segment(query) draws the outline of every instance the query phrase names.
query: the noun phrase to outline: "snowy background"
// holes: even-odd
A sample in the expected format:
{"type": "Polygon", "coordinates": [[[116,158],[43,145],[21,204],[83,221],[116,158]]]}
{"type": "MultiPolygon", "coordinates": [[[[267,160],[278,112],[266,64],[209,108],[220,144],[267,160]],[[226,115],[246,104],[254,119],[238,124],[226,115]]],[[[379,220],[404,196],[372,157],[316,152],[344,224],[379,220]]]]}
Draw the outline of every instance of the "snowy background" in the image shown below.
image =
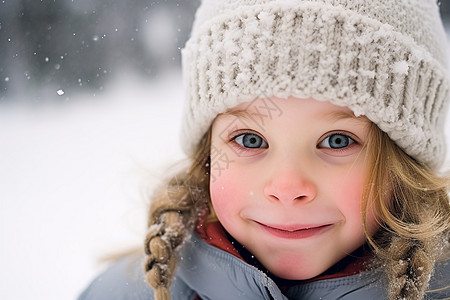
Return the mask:
{"type": "MultiPolygon", "coordinates": [[[[10,300],[35,299],[74,299],[106,265],[98,262],[106,255],[141,246],[144,233],[148,194],[162,176],[165,168],[182,157],[178,141],[183,94],[179,66],[179,49],[186,39],[198,1],[118,1],[90,0],[55,1],[2,0],[0,4],[0,299],[10,300]]],[[[449,11],[447,2],[442,2],[443,17],[449,11]]],[[[447,118],[446,134],[450,137],[450,118],[447,118]]],[[[450,36],[450,23],[446,22],[447,30],[450,36]]]]}

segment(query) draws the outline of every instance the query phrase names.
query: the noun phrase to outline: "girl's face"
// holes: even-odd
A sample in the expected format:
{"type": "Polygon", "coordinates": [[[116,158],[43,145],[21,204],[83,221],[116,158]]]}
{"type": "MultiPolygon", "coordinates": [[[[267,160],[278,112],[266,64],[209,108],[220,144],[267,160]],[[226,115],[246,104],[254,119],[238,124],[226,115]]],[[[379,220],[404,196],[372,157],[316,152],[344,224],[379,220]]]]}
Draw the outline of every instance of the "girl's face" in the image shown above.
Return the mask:
{"type": "MultiPolygon", "coordinates": [[[[356,118],[349,109],[310,99],[296,99],[260,98],[250,103],[244,103],[217,117],[212,127],[210,192],[213,207],[220,222],[229,233],[258,259],[270,272],[281,278],[299,280],[312,278],[322,273],[362,245],[366,241],[361,219],[361,201],[365,179],[366,166],[364,144],[368,136],[369,122],[366,118],[356,118]]],[[[373,213],[369,207],[367,224],[372,234],[378,227],[373,213]]]]}

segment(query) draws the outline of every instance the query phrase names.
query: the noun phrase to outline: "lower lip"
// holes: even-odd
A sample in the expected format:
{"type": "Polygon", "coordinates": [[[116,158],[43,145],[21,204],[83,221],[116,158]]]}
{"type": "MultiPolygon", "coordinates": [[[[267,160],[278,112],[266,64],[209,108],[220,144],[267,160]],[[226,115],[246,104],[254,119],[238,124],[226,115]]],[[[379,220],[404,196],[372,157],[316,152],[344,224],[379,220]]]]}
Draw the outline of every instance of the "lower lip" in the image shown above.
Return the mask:
{"type": "Polygon", "coordinates": [[[329,229],[333,225],[326,225],[318,227],[316,227],[308,229],[304,229],[292,231],[283,230],[270,227],[260,223],[257,223],[260,227],[264,231],[272,235],[280,238],[289,239],[303,239],[312,237],[320,234],[329,229]]]}

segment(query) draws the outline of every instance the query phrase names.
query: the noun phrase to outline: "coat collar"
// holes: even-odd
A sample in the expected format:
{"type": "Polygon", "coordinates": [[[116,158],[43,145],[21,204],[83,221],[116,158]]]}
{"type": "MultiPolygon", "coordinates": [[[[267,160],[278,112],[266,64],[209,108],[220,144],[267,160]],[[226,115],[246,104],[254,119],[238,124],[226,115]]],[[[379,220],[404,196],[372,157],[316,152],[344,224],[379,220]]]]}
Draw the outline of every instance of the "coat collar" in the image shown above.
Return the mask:
{"type": "Polygon", "coordinates": [[[274,299],[287,300],[273,280],[260,270],[232,254],[207,243],[194,232],[191,238],[187,239],[180,250],[178,259],[179,265],[177,274],[189,287],[197,292],[201,299],[268,299],[266,300],[274,299]]]}

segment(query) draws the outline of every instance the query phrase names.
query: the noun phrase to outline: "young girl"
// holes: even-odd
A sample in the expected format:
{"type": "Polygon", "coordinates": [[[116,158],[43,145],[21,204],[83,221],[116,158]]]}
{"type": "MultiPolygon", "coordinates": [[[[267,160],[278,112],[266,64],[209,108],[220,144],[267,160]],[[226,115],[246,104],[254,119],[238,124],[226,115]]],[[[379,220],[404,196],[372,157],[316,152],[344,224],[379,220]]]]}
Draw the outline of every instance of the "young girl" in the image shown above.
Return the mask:
{"type": "Polygon", "coordinates": [[[127,257],[118,262],[97,278],[79,299],[423,299],[441,299],[450,297],[449,285],[450,269],[447,263],[449,234],[449,179],[436,174],[445,156],[443,128],[449,97],[445,37],[435,0],[204,0],[197,13],[192,35],[183,52],[183,67],[186,89],[186,100],[182,144],[190,159],[190,166],[169,179],[154,195],[150,209],[144,257],[127,257]]]}

